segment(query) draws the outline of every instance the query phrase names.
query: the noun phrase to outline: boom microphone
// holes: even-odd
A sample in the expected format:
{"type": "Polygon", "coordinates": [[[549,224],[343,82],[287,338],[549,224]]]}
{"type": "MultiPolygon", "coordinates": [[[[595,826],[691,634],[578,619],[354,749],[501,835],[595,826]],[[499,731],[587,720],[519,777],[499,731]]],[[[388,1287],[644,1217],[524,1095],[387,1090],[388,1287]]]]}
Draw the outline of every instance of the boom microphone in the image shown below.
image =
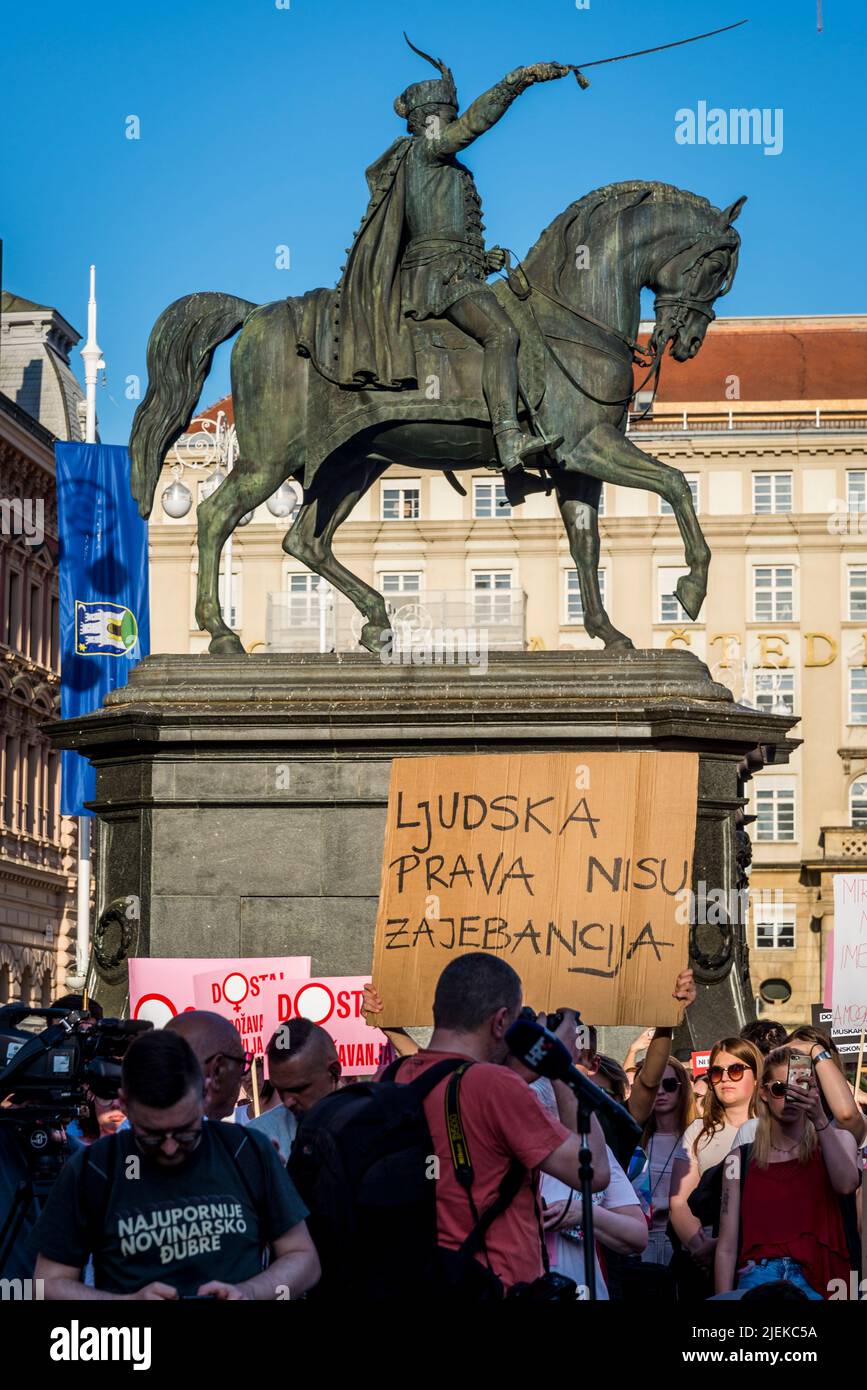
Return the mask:
{"type": "Polygon", "coordinates": [[[563,1081],[574,1091],[580,1102],[590,1110],[603,1112],[616,1124],[620,1133],[632,1131],[637,1145],[643,1130],[626,1108],[613,1099],[607,1092],[590,1081],[572,1062],[569,1051],[559,1038],[538,1023],[520,1018],[506,1033],[505,1040],[510,1052],[530,1070],[549,1079],[563,1081]]]}

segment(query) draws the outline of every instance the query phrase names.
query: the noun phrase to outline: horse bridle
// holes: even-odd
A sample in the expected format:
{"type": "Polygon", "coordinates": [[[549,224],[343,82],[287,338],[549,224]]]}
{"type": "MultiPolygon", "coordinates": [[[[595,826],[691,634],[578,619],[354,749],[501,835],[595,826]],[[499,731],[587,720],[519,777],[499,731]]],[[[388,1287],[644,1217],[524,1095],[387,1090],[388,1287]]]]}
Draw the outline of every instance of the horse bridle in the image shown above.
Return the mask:
{"type": "MultiPolygon", "coordinates": [[[[633,364],[649,368],[647,376],[627,397],[609,401],[596,397],[579,383],[551,347],[536,319],[546,349],[558,367],[581,394],[598,404],[626,406],[653,381],[652,396],[641,415],[649,413],[656,395],[665,347],[675,338],[683,325],[687,311],[692,310],[704,316],[710,324],[717,317],[710,305],[731,288],[737,266],[738,252],[737,236],[733,232],[727,249],[732,253],[730,266],[722,288],[712,295],[702,298],[689,293],[706,257],[727,243],[718,231],[703,234],[668,258],[659,269],[658,274],[673,260],[695,247],[708,243],[707,249],[699,253],[688,272],[687,294],[660,294],[655,297],[654,305],[655,317],[658,322],[660,307],[675,306],[675,313],[664,340],[657,340],[653,348],[643,346],[627,337],[612,326],[581,310],[567,304],[547,290],[531,283],[521,262],[516,259],[518,269],[530,292],[538,294],[575,316],[600,329],[623,344],[630,353],[633,364]]],[[[512,268],[507,259],[510,285],[512,268]]]]}

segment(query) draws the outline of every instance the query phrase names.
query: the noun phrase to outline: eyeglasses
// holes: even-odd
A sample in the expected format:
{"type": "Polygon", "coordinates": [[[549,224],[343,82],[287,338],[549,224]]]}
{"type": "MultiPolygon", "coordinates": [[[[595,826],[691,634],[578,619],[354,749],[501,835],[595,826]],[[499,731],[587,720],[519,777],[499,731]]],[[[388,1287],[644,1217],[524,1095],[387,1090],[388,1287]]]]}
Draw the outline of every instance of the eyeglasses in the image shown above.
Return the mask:
{"type": "Polygon", "coordinates": [[[727,1067],[716,1065],[709,1068],[708,1075],[711,1083],[715,1085],[722,1081],[727,1076],[732,1082],[739,1082],[743,1078],[746,1071],[753,1071],[752,1067],[740,1062],[736,1062],[727,1067]]]}
{"type": "Polygon", "coordinates": [[[680,1078],[676,1077],[664,1077],[660,1084],[660,1088],[664,1091],[670,1094],[678,1090],[681,1084],[680,1078]]]}
{"type": "Polygon", "coordinates": [[[241,1056],[234,1054],[226,1054],[222,1052],[217,1052],[204,1059],[201,1064],[203,1068],[218,1058],[222,1058],[226,1061],[240,1066],[245,1074],[251,1070],[256,1054],[246,1048],[241,1056]]]}
{"type": "Polygon", "coordinates": [[[168,1139],[172,1139],[182,1150],[191,1151],[200,1143],[202,1135],[201,1125],[195,1129],[161,1131],[157,1133],[142,1133],[132,1126],[134,1138],[140,1147],[146,1151],[157,1151],[168,1139]]]}

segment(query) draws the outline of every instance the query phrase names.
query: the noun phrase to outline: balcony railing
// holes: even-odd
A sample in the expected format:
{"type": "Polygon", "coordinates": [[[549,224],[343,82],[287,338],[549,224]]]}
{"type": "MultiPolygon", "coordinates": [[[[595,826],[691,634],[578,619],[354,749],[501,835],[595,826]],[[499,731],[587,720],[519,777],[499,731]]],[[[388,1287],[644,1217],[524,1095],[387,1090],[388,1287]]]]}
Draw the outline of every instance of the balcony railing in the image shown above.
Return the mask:
{"type": "MultiPolygon", "coordinates": [[[[446,652],[465,642],[476,648],[483,642],[486,650],[523,650],[526,646],[526,597],[522,590],[493,588],[468,590],[429,590],[420,594],[408,593],[385,595],[397,643],[446,652]]],[[[267,594],[266,647],[272,652],[358,651],[359,637],[364,620],[344,596],[327,586],[308,593],[277,592],[267,594]]]]}
{"type": "Polygon", "coordinates": [[[628,433],[674,434],[679,433],[765,433],[832,430],[843,432],[867,432],[867,415],[849,415],[819,410],[798,416],[758,418],[732,412],[710,419],[705,415],[691,415],[686,410],[679,416],[663,417],[650,415],[640,419],[637,414],[629,419],[628,433]]]}

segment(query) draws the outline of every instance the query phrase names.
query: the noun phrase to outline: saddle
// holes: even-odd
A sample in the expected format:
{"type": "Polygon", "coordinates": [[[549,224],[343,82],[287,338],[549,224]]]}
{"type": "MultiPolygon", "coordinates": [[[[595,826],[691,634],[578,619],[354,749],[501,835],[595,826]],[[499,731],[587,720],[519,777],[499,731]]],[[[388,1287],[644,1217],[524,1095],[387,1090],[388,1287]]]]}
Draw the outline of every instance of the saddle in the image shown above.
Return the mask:
{"type": "MultiPolygon", "coordinates": [[[[482,389],[483,348],[446,319],[430,319],[412,325],[417,387],[391,390],[341,388],[325,378],[310,361],[308,369],[306,488],[310,486],[317,469],[335,451],[363,430],[396,421],[428,420],[462,422],[490,427],[490,420],[482,389]]],[[[545,392],[545,348],[543,336],[526,301],[517,297],[504,279],[489,285],[512,320],[520,338],[518,359],[520,419],[539,408],[545,392]]],[[[330,322],[334,291],[314,290],[290,307],[298,322],[309,319],[311,308],[324,324],[330,322]],[[316,295],[315,306],[308,301],[316,295]]]]}

